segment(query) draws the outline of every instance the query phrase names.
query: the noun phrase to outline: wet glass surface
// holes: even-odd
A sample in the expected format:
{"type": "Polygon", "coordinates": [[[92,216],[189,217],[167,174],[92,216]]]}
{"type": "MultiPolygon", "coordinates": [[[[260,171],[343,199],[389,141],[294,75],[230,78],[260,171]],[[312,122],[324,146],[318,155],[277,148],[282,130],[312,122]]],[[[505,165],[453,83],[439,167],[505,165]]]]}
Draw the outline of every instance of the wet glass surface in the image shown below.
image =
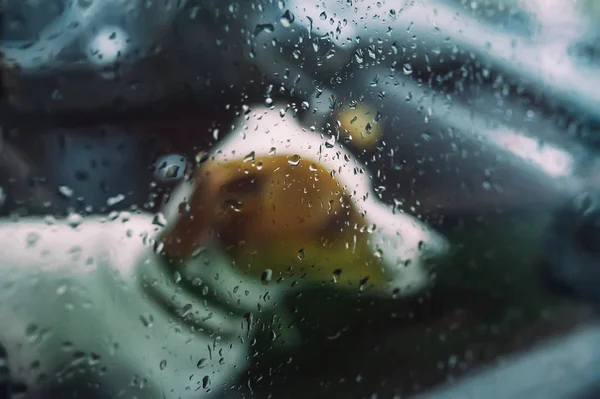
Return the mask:
{"type": "Polygon", "coordinates": [[[0,121],[0,397],[289,398],[321,397],[342,398],[474,397],[513,398],[594,397],[600,379],[596,303],[600,298],[599,126],[600,78],[597,62],[597,3],[530,0],[428,1],[261,1],[171,0],[165,1],[79,0],[62,2],[7,1],[2,12],[2,95],[0,121]]]}

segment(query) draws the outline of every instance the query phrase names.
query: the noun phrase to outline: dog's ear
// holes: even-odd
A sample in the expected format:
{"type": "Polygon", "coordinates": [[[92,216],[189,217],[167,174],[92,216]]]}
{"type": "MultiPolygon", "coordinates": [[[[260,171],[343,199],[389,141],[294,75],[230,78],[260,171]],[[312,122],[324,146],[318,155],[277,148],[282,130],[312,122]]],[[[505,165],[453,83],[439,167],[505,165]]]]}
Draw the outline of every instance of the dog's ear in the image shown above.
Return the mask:
{"type": "Polygon", "coordinates": [[[192,182],[193,186],[187,199],[177,204],[177,212],[172,216],[174,220],[166,227],[161,237],[164,252],[167,256],[186,259],[192,255],[202,244],[208,236],[214,216],[211,211],[214,206],[215,191],[221,180],[225,178],[219,169],[204,166],[196,171],[192,182]]]}

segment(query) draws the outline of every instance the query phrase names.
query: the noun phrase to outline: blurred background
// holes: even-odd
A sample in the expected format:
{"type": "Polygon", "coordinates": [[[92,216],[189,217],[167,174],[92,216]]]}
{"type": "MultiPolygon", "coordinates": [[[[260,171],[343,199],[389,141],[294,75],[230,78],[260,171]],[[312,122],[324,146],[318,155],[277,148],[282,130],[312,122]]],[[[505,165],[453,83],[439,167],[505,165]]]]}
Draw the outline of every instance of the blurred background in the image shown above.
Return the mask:
{"type": "Polygon", "coordinates": [[[600,186],[600,24],[600,3],[593,0],[508,0],[334,1],[259,0],[232,2],[213,0],[2,0],[2,94],[0,120],[0,214],[12,218],[27,215],[103,214],[140,209],[156,213],[189,167],[196,167],[199,152],[207,151],[233,129],[237,120],[258,104],[280,110],[281,114],[343,142],[370,168],[377,192],[384,201],[420,218],[450,239],[455,251],[436,272],[434,288],[413,299],[376,300],[358,295],[342,296],[324,287],[286,301],[302,334],[304,348],[299,354],[279,346],[267,336],[258,338],[252,365],[234,395],[245,397],[405,398],[416,394],[455,397],[456,391],[443,391],[480,377],[485,390],[472,397],[593,397],[599,377],[580,370],[597,370],[600,357],[599,335],[576,335],[596,326],[595,303],[600,297],[600,247],[597,203],[600,186]],[[548,356],[524,373],[510,373],[505,386],[491,386],[482,376],[535,358],[540,350],[548,356]],[[543,369],[554,360],[579,365],[566,378],[574,384],[566,388],[559,377],[550,382],[543,369]],[[373,140],[348,140],[348,111],[357,109],[364,115],[355,126],[373,140]],[[584,345],[586,358],[569,346],[560,354],[551,351],[569,338],[584,345]],[[531,388],[507,392],[506,386],[531,388]]]}

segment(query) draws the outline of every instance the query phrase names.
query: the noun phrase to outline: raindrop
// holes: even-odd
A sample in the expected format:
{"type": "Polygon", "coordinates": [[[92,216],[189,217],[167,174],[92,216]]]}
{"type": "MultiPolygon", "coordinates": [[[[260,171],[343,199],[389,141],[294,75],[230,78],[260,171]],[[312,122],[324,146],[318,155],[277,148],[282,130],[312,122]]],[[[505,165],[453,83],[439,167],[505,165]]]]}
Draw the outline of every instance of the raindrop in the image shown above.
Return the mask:
{"type": "Polygon", "coordinates": [[[173,280],[175,284],[179,284],[177,283],[181,282],[182,278],[181,274],[177,271],[175,271],[173,275],[173,280]]]}
{"type": "Polygon", "coordinates": [[[257,24],[255,28],[254,33],[255,36],[259,34],[264,31],[264,32],[269,33],[273,33],[275,28],[273,24],[257,24]]]}
{"type": "Polygon", "coordinates": [[[255,160],[255,152],[253,151],[251,152],[243,158],[243,162],[247,163],[248,162],[254,162],[255,160]]]}
{"type": "Polygon", "coordinates": [[[407,63],[403,65],[403,71],[405,75],[409,75],[413,73],[413,70],[411,65],[407,63]]]}
{"type": "Polygon", "coordinates": [[[206,376],[204,376],[202,380],[202,385],[203,389],[206,389],[210,383],[210,379],[208,375],[206,376]]]}
{"type": "Polygon", "coordinates": [[[272,277],[273,273],[271,269],[267,269],[262,273],[261,277],[261,281],[263,285],[267,285],[272,279],[272,277]]]}
{"type": "Polygon", "coordinates": [[[163,213],[159,212],[154,217],[152,223],[157,226],[163,227],[166,226],[167,222],[167,221],[163,213]]]}
{"type": "Polygon", "coordinates": [[[39,234],[35,232],[33,232],[28,234],[26,239],[27,241],[27,246],[28,248],[32,248],[36,245],[40,238],[41,238],[39,234]]]}
{"type": "Polygon", "coordinates": [[[301,104],[302,109],[304,110],[308,110],[310,106],[308,102],[307,101],[303,101],[301,104]]]}
{"type": "Polygon", "coordinates": [[[359,289],[362,290],[367,283],[369,279],[369,276],[366,276],[366,277],[360,280],[359,285],[359,289]]]}
{"type": "Polygon", "coordinates": [[[340,269],[335,269],[333,272],[333,283],[337,284],[342,273],[342,270],[340,269]]]}
{"type": "Polygon", "coordinates": [[[60,296],[64,295],[67,291],[68,287],[66,285],[62,285],[57,288],[56,293],[59,297],[60,296]]]}
{"type": "Polygon", "coordinates": [[[83,216],[77,213],[72,213],[68,214],[67,221],[68,225],[73,228],[77,228],[83,221],[83,216]]]}
{"type": "Polygon", "coordinates": [[[167,366],[167,361],[163,359],[160,363],[159,365],[160,369],[160,370],[164,370],[167,366]]]}
{"type": "Polygon", "coordinates": [[[141,315],[140,316],[140,320],[144,326],[144,327],[149,328],[151,328],[153,325],[154,320],[152,315],[150,314],[143,314],[141,315]]]}
{"type": "Polygon", "coordinates": [[[329,98],[329,106],[331,110],[335,109],[336,103],[336,99],[334,95],[332,93],[329,98]]]}
{"type": "Polygon", "coordinates": [[[72,189],[70,187],[62,185],[64,186],[58,186],[58,192],[63,196],[66,198],[70,198],[72,197],[74,193],[72,189]]]}
{"type": "Polygon", "coordinates": [[[301,158],[299,155],[292,155],[292,156],[288,158],[288,164],[295,167],[295,166],[299,165],[301,158]]]}
{"type": "Polygon", "coordinates": [[[194,259],[198,257],[203,254],[206,250],[206,247],[202,246],[194,250],[192,254],[192,258],[194,259]]]}
{"type": "Polygon", "coordinates": [[[33,342],[37,340],[39,334],[39,330],[38,326],[34,324],[31,324],[26,327],[25,333],[28,341],[33,342]]]}
{"type": "Polygon", "coordinates": [[[303,260],[305,257],[305,253],[304,249],[300,249],[298,252],[298,256],[297,254],[299,260],[303,260]]]}
{"type": "Polygon", "coordinates": [[[209,156],[208,152],[204,151],[201,151],[197,153],[195,157],[195,162],[198,164],[200,164],[208,160],[209,156]]]}
{"type": "Polygon", "coordinates": [[[154,244],[153,249],[155,254],[160,255],[161,255],[164,248],[164,242],[162,241],[155,241],[154,244]]]}
{"type": "Polygon", "coordinates": [[[321,20],[325,20],[327,19],[327,15],[325,11],[324,11],[319,15],[319,19],[321,20]]]}
{"type": "Polygon", "coordinates": [[[295,17],[293,13],[288,10],[286,10],[282,16],[281,15],[280,21],[282,25],[283,26],[287,28],[291,26],[295,19],[295,17]]]}
{"type": "Polygon", "coordinates": [[[121,202],[125,199],[125,196],[123,194],[119,194],[113,197],[109,197],[106,202],[109,207],[112,206],[116,205],[121,202]]]}
{"type": "Polygon", "coordinates": [[[240,201],[236,199],[228,199],[224,201],[225,206],[235,212],[240,212],[242,211],[244,206],[243,202],[240,201]]]}
{"type": "Polygon", "coordinates": [[[93,352],[91,353],[90,354],[88,360],[88,364],[91,366],[98,364],[100,362],[101,356],[98,354],[93,352]]]}
{"type": "Polygon", "coordinates": [[[364,59],[363,53],[361,49],[357,49],[354,55],[354,58],[356,62],[360,64],[363,63],[364,59]]]}
{"type": "Polygon", "coordinates": [[[200,369],[206,366],[208,360],[205,358],[201,358],[197,363],[197,368],[200,369]]]}
{"type": "Polygon", "coordinates": [[[73,350],[74,348],[74,346],[72,342],[68,341],[64,342],[63,342],[61,346],[61,350],[66,351],[64,352],[69,352],[73,350]]]}
{"type": "Polygon", "coordinates": [[[270,107],[272,106],[274,102],[272,98],[270,97],[266,97],[268,98],[265,98],[264,104],[266,107],[270,107]]]}

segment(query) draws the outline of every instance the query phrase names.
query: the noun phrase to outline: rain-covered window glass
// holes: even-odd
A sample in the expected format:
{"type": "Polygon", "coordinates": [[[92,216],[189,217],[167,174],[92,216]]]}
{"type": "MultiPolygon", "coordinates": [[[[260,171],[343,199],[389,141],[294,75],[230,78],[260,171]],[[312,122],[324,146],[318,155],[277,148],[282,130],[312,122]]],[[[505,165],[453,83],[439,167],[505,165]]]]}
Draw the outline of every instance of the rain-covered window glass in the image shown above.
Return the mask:
{"type": "Polygon", "coordinates": [[[4,0],[1,5],[0,220],[0,398],[370,398],[591,398],[600,396],[600,328],[597,323],[600,281],[600,4],[595,0],[239,0],[4,0]]]}

